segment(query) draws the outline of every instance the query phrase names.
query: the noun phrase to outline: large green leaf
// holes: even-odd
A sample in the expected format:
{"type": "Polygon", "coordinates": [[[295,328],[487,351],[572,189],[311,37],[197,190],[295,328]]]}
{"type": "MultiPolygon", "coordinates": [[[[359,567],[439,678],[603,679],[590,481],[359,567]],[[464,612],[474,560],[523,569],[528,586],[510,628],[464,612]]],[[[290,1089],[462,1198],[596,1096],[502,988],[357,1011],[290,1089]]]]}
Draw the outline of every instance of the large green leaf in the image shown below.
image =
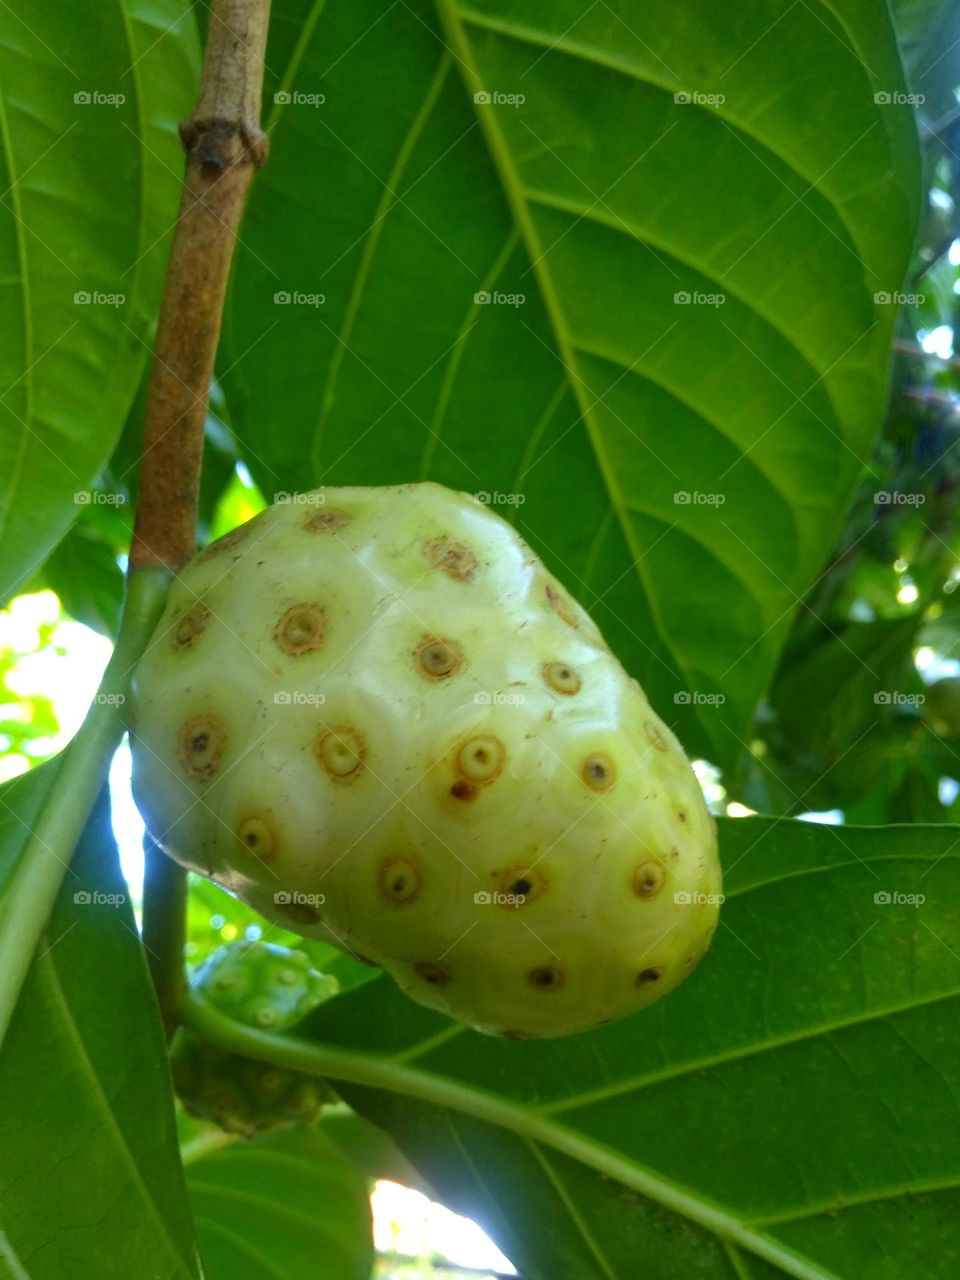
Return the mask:
{"type": "Polygon", "coordinates": [[[104,798],[95,811],[79,847],[38,958],[31,970],[0,1058],[0,1241],[0,1254],[15,1280],[71,1280],[95,1276],[99,1280],[195,1280],[199,1276],[189,1209],[180,1165],[164,1041],[111,830],[109,809],[104,798]]]}
{"type": "Polygon", "coordinates": [[[206,1280],[368,1280],[373,1262],[369,1198],[366,1179],[318,1130],[296,1129],[215,1151],[188,1165],[188,1183],[196,1217],[206,1280]]]}
{"type": "Polygon", "coordinates": [[[905,88],[895,39],[883,0],[797,5],[621,0],[587,6],[576,0],[413,0],[372,12],[347,0],[277,0],[268,61],[279,101],[268,108],[272,161],[258,180],[245,221],[230,302],[224,383],[259,486],[268,494],[324,482],[387,483],[426,477],[492,497],[599,620],[612,643],[692,749],[729,763],[768,679],[791,612],[815,576],[869,452],[884,409],[887,349],[896,307],[873,301],[901,286],[918,216],[918,159],[912,112],[892,98],[905,88]]]}
{"type": "Polygon", "coordinates": [[[158,303],[182,169],[175,125],[189,108],[198,62],[195,29],[189,0],[103,0],[93,5],[51,5],[37,0],[0,8],[0,307],[5,321],[0,358],[0,599],[20,589],[76,516],[80,494],[97,501],[96,478],[118,437],[142,369],[158,303]]]}
{"type": "Polygon", "coordinates": [[[317,1010],[299,1030],[324,1046],[357,1049],[336,1066],[355,1083],[337,1085],[351,1105],[387,1130],[445,1200],[484,1223],[527,1280],[591,1280],[643,1275],[646,1280],[770,1280],[779,1274],[815,1280],[953,1279],[960,1269],[960,1149],[955,1138],[960,1109],[960,829],[954,827],[830,828],[784,820],[752,819],[722,824],[727,899],[714,948],[695,975],[668,998],[628,1021],[563,1042],[510,1043],[482,1037],[410,1004],[387,980],[344,995],[317,1010]]]}

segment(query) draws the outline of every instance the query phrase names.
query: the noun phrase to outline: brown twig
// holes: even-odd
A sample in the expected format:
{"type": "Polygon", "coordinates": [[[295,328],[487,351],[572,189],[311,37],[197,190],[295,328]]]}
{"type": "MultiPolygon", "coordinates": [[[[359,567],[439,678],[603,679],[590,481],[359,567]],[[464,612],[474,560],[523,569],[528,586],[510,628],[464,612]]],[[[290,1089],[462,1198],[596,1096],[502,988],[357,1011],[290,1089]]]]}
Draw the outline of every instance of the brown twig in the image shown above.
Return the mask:
{"type": "MultiPolygon", "coordinates": [[[[239,225],[252,176],[268,157],[268,143],[259,123],[270,0],[214,0],[197,105],[179,130],[187,158],[182,199],[168,267],[153,361],[143,437],[138,505],[130,561],[130,573],[158,564],[174,572],[193,556],[196,548],[196,513],[208,396],[221,324],[224,298],[239,225]]],[[[172,1034],[175,1009],[185,991],[184,960],[185,873],[150,841],[147,848],[144,894],[144,942],[166,1032],[172,1034]]]]}
{"type": "Polygon", "coordinates": [[[240,220],[253,174],[267,159],[268,143],[259,122],[270,0],[214,0],[198,100],[192,116],[179,128],[187,159],[181,206],[169,262],[152,367],[143,441],[139,501],[130,560],[131,571],[152,563],[176,570],[195,553],[197,497],[208,394],[220,330],[225,292],[240,220]]]}

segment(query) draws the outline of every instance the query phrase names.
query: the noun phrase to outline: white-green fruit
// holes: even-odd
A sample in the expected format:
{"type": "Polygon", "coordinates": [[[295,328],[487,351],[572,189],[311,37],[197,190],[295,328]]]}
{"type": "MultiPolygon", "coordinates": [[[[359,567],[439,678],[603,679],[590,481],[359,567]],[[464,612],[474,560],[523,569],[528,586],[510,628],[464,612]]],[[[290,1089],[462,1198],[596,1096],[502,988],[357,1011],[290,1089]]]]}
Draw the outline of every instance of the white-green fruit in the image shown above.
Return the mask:
{"type": "Polygon", "coordinates": [[[326,488],[276,505],[202,552],[180,574],[134,683],[134,785],[148,828],[173,858],[225,886],[270,919],[382,965],[411,997],[486,1032],[517,1038],[568,1035],[637,1011],[676,986],[702,958],[716,925],[720,882],[714,826],[683,750],[606,646],[596,627],[507,523],[472,499],[430,483],[392,488],[326,488]]]}

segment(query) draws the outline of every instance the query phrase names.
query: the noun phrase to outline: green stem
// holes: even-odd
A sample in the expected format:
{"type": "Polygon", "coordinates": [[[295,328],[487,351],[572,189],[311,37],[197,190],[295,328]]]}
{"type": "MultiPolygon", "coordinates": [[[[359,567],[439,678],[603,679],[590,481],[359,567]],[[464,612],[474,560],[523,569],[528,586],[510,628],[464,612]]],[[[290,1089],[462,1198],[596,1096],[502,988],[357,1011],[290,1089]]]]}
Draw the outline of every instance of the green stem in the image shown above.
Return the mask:
{"type": "Polygon", "coordinates": [[[6,894],[0,926],[0,1040],[2,1044],[39,940],[45,928],[68,865],[97,796],[107,776],[111,759],[124,731],[124,709],[131,673],[153,632],[166,595],[169,572],[153,567],[136,572],[130,579],[118,641],[86,720],[59,760],[57,776],[33,830],[25,844],[6,894]]]}
{"type": "Polygon", "coordinates": [[[186,935],[187,879],[185,870],[170,859],[148,835],[145,841],[145,866],[143,900],[142,935],[147,960],[168,1041],[176,1027],[176,1010],[186,990],[184,951],[186,935]]]}
{"type": "Polygon", "coordinates": [[[519,1103],[403,1063],[365,1051],[325,1046],[288,1036],[266,1033],[235,1022],[190,992],[178,1010],[180,1019],[216,1046],[249,1057],[332,1079],[415,1098],[441,1108],[465,1114],[513,1133],[524,1140],[546,1146],[647,1197],[689,1221],[771,1263],[796,1280],[840,1280],[837,1276],[722,1208],[696,1196],[637,1164],[610,1148],[519,1103]]]}

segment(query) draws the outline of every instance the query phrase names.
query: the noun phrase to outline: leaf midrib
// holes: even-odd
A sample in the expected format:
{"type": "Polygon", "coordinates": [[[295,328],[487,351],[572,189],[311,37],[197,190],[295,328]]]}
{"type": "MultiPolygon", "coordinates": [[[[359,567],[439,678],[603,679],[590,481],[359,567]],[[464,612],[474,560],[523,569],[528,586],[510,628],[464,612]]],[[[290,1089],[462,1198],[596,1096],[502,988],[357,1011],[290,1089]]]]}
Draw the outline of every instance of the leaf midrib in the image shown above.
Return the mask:
{"type": "MultiPolygon", "coordinates": [[[[505,139],[498,129],[493,112],[481,111],[478,115],[490,150],[491,158],[503,184],[504,192],[524,239],[539,284],[544,305],[557,346],[557,357],[563,365],[582,418],[599,470],[649,605],[650,616],[667,653],[681,671],[689,673],[675,645],[670,641],[659,598],[653,590],[643,560],[643,552],[625,506],[593,416],[593,408],[584,393],[586,384],[579,372],[574,349],[549,275],[544,265],[545,255],[531,217],[505,139]]],[[[483,87],[470,57],[470,49],[452,0],[435,0],[437,11],[450,48],[457,60],[468,88],[475,94],[483,87]]],[[[700,711],[703,732],[710,737],[711,726],[700,711]]]]}

